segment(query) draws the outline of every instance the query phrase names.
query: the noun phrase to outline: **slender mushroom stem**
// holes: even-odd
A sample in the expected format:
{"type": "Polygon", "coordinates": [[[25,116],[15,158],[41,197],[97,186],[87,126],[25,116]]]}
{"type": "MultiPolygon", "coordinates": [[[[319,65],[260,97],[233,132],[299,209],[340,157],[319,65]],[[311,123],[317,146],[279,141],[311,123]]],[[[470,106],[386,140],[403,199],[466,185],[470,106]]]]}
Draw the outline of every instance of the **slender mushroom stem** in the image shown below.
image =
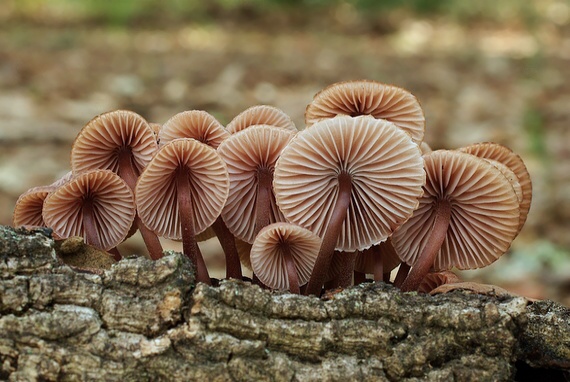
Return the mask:
{"type": "Polygon", "coordinates": [[[446,236],[450,221],[451,213],[451,205],[449,201],[444,199],[437,202],[435,209],[435,218],[429,238],[426,244],[405,280],[399,288],[403,291],[408,291],[417,290],[422,280],[428,273],[433,264],[446,236]]]}
{"type": "MultiPolygon", "coordinates": [[[[130,148],[125,147],[119,151],[119,168],[118,173],[121,178],[124,179],[128,186],[134,191],[139,174],[132,162],[132,153],[130,148]]],[[[135,219],[135,223],[141,234],[150,256],[153,261],[163,257],[163,249],[158,237],[158,236],[144,225],[139,217],[137,212],[135,219]]]]}
{"type": "Polygon", "coordinates": [[[243,276],[240,261],[235,242],[235,239],[227,227],[220,215],[214,223],[212,227],[218,238],[225,255],[226,265],[226,278],[233,278],[241,280],[243,276]]]}
{"type": "Polygon", "coordinates": [[[184,169],[180,169],[176,174],[177,197],[180,221],[181,221],[184,254],[189,257],[196,271],[196,280],[211,286],[211,281],[203,258],[198,246],[195,236],[194,217],[191,195],[190,181],[188,172],[184,169]]]}
{"type": "Polygon", "coordinates": [[[97,248],[102,249],[102,244],[100,238],[99,233],[96,227],[93,206],[93,202],[90,198],[86,198],[83,205],[82,209],[83,223],[83,227],[85,238],[86,243],[97,248]]]}
{"type": "Polygon", "coordinates": [[[335,279],[335,281],[338,287],[345,288],[351,285],[353,281],[354,267],[355,262],[358,251],[351,252],[343,252],[343,258],[342,266],[341,270],[339,274],[335,279]]]}
{"type": "Polygon", "coordinates": [[[270,224],[272,189],[273,175],[270,169],[266,168],[259,168],[257,171],[257,191],[256,212],[255,235],[257,235],[261,229],[270,224]]]}
{"type": "Polygon", "coordinates": [[[403,262],[400,265],[394,281],[394,285],[399,288],[400,288],[402,284],[408,275],[409,272],[411,268],[407,263],[403,262]]]}
{"type": "Polygon", "coordinates": [[[306,290],[306,294],[319,296],[320,294],[327,270],[329,268],[332,256],[342,228],[343,223],[346,217],[351,200],[352,181],[350,175],[345,172],[341,172],[338,176],[338,182],[339,188],[337,200],[323,238],[321,246],[311,275],[306,290]]]}
{"type": "Polygon", "coordinates": [[[384,260],[382,255],[381,250],[379,245],[374,245],[371,249],[373,253],[374,259],[374,281],[378,282],[383,280],[384,272],[384,260]]]}
{"type": "Polygon", "coordinates": [[[354,273],[354,285],[358,285],[363,283],[366,282],[366,274],[355,270],[354,273]]]}
{"type": "Polygon", "coordinates": [[[280,247],[283,254],[283,257],[285,261],[286,269],[288,278],[289,286],[289,292],[296,294],[300,294],[299,278],[296,266],[291,253],[290,246],[286,243],[281,243],[280,247]]]}

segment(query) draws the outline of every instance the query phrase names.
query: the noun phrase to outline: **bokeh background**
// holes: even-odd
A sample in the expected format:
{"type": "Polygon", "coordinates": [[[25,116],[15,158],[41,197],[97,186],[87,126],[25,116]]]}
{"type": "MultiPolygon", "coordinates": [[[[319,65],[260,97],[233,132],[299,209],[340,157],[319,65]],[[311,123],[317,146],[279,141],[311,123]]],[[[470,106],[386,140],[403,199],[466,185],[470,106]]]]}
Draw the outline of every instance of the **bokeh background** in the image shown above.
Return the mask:
{"type": "MultiPolygon", "coordinates": [[[[130,109],[159,124],[182,110],[202,109],[214,114],[224,125],[245,108],[257,104],[270,104],[285,110],[302,129],[305,106],[320,89],[334,82],[351,79],[372,79],[405,87],[418,97],[425,111],[427,122],[426,140],[433,148],[455,148],[475,142],[494,141],[507,145],[522,156],[533,178],[533,203],[526,225],[508,253],[486,270],[462,272],[460,277],[496,284],[529,297],[550,298],[570,306],[570,0],[481,0],[474,2],[459,0],[410,0],[406,1],[344,0],[185,0],[2,0],[0,7],[0,224],[9,224],[17,196],[32,186],[48,184],[68,171],[71,143],[82,126],[99,113],[120,108],[130,109]]],[[[207,260],[216,270],[223,266],[212,243],[214,255],[207,260]]],[[[134,251],[142,251],[136,238],[126,244],[134,251]]]]}

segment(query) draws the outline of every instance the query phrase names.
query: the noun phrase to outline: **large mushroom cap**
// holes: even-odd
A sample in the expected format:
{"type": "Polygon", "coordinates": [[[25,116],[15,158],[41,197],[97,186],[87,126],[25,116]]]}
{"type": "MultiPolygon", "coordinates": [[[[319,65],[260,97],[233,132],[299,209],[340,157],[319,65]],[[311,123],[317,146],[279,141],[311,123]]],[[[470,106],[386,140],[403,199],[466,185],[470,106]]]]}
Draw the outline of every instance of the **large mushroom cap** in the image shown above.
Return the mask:
{"type": "Polygon", "coordinates": [[[339,193],[338,176],[343,172],[350,175],[352,181],[351,202],[335,249],[345,251],[353,251],[369,247],[384,240],[399,226],[409,218],[418,204],[425,178],[420,150],[405,132],[390,122],[366,116],[354,117],[341,116],[322,121],[300,132],[283,151],[275,167],[274,186],[276,201],[287,220],[304,227],[323,237],[339,193]]]}
{"type": "MultiPolygon", "coordinates": [[[[229,139],[223,142],[217,150],[227,165],[230,179],[230,189],[227,203],[222,212],[222,216],[229,230],[238,238],[252,244],[255,237],[256,206],[258,181],[258,169],[262,169],[269,172],[273,172],[274,166],[280,154],[294,136],[290,131],[266,125],[256,125],[232,135],[229,139]]],[[[271,208],[270,223],[285,221],[284,217],[273,200],[271,200],[271,208]]]]}
{"type": "Polygon", "coordinates": [[[299,279],[299,285],[305,284],[308,280],[315,263],[321,242],[319,237],[307,229],[288,223],[273,223],[261,230],[255,239],[251,251],[250,260],[253,271],[264,285],[274,289],[289,289],[285,255],[283,247],[288,245],[299,279]]]}
{"type": "Polygon", "coordinates": [[[222,125],[210,114],[201,110],[192,110],[179,113],[170,118],[162,127],[159,132],[159,139],[161,146],[177,138],[193,138],[214,148],[217,148],[221,142],[231,136],[222,125]]]}
{"type": "Polygon", "coordinates": [[[132,191],[124,181],[110,170],[95,170],[82,173],[74,177],[51,193],[44,201],[43,214],[46,225],[52,228],[58,237],[65,238],[76,236],[83,236],[87,241],[83,218],[85,204],[90,203],[93,213],[94,221],[101,245],[100,249],[108,250],[114,247],[124,240],[133,222],[135,215],[134,197],[132,191]]]}
{"type": "Polygon", "coordinates": [[[532,185],[530,176],[526,167],[522,159],[510,149],[500,144],[489,142],[479,143],[460,148],[459,151],[465,152],[483,158],[497,161],[505,165],[512,170],[518,179],[522,194],[522,198],[520,202],[519,232],[526,221],[532,200],[532,185]]]}
{"type": "Polygon", "coordinates": [[[269,125],[289,130],[293,132],[297,132],[297,128],[289,116],[281,110],[275,107],[267,105],[256,105],[245,110],[239,114],[226,126],[227,130],[230,134],[234,134],[251,126],[258,125],[269,125]]]}
{"type": "Polygon", "coordinates": [[[42,216],[43,203],[50,192],[54,191],[57,187],[51,186],[40,186],[31,188],[19,196],[19,197],[16,203],[13,215],[13,224],[15,227],[22,226],[38,226],[45,227],[46,225],[42,216]]]}
{"type": "Polygon", "coordinates": [[[414,215],[392,235],[394,247],[403,261],[410,265],[415,263],[427,241],[436,216],[433,206],[440,200],[448,200],[451,207],[450,222],[443,243],[434,263],[434,270],[445,270],[454,267],[461,269],[470,269],[483,267],[495,261],[508,249],[518,230],[519,208],[516,194],[509,181],[500,170],[487,161],[470,154],[448,150],[438,150],[424,156],[427,177],[424,194],[414,215]]]}
{"type": "Polygon", "coordinates": [[[99,115],[85,125],[74,141],[71,154],[71,166],[74,174],[93,169],[108,169],[117,173],[119,168],[119,155],[121,150],[130,150],[132,154],[132,161],[138,173],[142,171],[158,148],[154,133],[145,119],[132,111],[118,110],[99,115]]]}
{"type": "Polygon", "coordinates": [[[214,148],[192,139],[184,138],[175,140],[163,146],[144,170],[137,183],[135,192],[137,209],[140,217],[144,224],[159,235],[170,239],[181,240],[182,234],[176,192],[176,171],[189,171],[192,204],[195,217],[195,227],[196,233],[200,233],[212,224],[219,215],[226,201],[229,188],[229,183],[227,167],[214,148]]]}
{"type": "Polygon", "coordinates": [[[341,115],[355,116],[364,115],[370,115],[375,118],[388,120],[404,130],[418,143],[423,140],[425,128],[425,119],[423,111],[416,97],[404,89],[374,81],[362,80],[335,83],[325,88],[315,95],[313,100],[307,107],[305,114],[306,125],[310,126],[319,121],[341,115]]]}

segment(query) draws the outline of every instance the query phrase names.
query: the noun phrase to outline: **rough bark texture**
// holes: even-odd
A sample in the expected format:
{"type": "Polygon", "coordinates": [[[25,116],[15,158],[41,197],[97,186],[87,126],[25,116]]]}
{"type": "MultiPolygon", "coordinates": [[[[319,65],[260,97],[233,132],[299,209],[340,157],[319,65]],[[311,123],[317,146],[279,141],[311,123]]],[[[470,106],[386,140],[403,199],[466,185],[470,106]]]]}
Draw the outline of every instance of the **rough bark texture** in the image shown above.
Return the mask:
{"type": "Polygon", "coordinates": [[[142,258],[128,258],[97,274],[77,272],[59,261],[48,232],[15,230],[0,226],[0,379],[15,381],[42,380],[168,381],[187,380],[234,381],[335,381],[366,380],[507,381],[537,375],[553,380],[567,378],[570,365],[570,310],[551,302],[530,303],[522,297],[474,295],[460,291],[434,296],[403,293],[385,284],[365,284],[328,295],[322,299],[269,292],[239,281],[223,281],[219,287],[194,286],[193,272],[186,257],[173,253],[155,262],[142,258]]]}

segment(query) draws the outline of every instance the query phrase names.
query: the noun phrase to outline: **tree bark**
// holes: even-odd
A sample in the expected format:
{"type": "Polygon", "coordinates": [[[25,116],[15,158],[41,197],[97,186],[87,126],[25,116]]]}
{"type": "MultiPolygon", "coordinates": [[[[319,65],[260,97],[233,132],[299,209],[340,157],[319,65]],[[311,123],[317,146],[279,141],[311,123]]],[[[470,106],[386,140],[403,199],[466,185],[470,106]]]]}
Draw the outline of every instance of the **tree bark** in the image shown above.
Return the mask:
{"type": "Polygon", "coordinates": [[[459,291],[433,296],[402,292],[384,283],[367,283],[319,298],[272,292],[237,280],[222,281],[217,288],[195,283],[189,259],[172,252],[154,262],[141,257],[126,258],[108,268],[94,273],[79,272],[62,263],[47,230],[28,231],[0,226],[0,380],[81,380],[132,381],[178,380],[243,381],[263,380],[272,381],[397,381],[416,380],[507,381],[537,373],[560,379],[569,377],[570,357],[570,310],[553,302],[543,301],[531,303],[522,297],[477,295],[459,291]]]}

